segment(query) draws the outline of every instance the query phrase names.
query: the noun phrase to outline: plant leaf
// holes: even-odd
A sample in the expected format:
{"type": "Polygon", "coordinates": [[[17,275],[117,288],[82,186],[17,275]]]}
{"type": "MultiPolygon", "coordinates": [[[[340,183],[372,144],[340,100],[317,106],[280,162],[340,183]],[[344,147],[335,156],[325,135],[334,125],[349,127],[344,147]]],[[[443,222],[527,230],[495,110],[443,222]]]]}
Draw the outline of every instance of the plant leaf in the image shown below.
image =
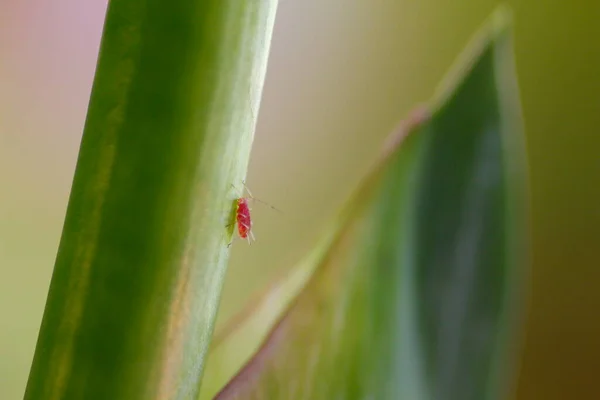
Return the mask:
{"type": "Polygon", "coordinates": [[[109,2],[97,69],[61,240],[26,392],[25,399],[196,399],[228,257],[227,245],[233,229],[226,230],[237,193],[230,186],[244,180],[253,139],[254,121],[262,89],[277,1],[191,0],[156,1],[132,0],[109,2]]]}
{"type": "Polygon", "coordinates": [[[465,51],[452,78],[437,97],[430,114],[419,110],[390,140],[382,159],[363,183],[317,251],[291,275],[264,296],[218,339],[210,352],[207,374],[217,382],[201,392],[201,399],[213,398],[215,388],[236,374],[215,397],[219,399],[345,399],[474,400],[503,398],[510,386],[512,359],[520,314],[521,288],[527,265],[527,200],[525,151],[512,53],[510,11],[501,6],[465,51]],[[238,358],[228,358],[237,351],[238,358]]]}

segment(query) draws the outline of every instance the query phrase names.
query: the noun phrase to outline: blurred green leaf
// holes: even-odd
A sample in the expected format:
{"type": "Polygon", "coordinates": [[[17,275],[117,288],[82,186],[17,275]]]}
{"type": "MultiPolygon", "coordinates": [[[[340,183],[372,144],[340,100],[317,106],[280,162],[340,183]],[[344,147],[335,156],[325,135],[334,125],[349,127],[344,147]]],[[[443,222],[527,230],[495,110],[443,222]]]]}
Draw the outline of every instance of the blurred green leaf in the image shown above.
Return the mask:
{"type": "Polygon", "coordinates": [[[418,110],[391,138],[380,161],[361,186],[319,248],[287,278],[278,283],[219,335],[210,351],[206,380],[212,382],[202,389],[200,399],[312,399],[475,400],[504,398],[510,387],[520,317],[521,291],[527,268],[527,188],[525,147],[512,51],[510,11],[502,7],[497,10],[463,55],[430,110],[418,110]]]}
{"type": "Polygon", "coordinates": [[[193,0],[156,1],[151,0],[109,1],[97,69],[64,227],[26,393],[24,399],[196,399],[225,271],[231,231],[226,230],[236,193],[230,185],[239,185],[246,173],[258,104],[261,94],[277,1],[193,0]]]}

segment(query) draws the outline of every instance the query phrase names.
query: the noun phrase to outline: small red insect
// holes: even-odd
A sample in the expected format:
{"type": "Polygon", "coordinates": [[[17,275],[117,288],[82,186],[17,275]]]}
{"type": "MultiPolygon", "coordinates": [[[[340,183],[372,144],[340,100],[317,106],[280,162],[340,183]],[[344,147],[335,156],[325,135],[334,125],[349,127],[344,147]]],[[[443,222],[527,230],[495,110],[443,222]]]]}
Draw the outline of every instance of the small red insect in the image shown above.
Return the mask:
{"type": "MultiPolygon", "coordinates": [[[[252,221],[250,211],[252,210],[249,206],[249,200],[258,201],[266,205],[275,210],[280,211],[269,204],[255,198],[242,180],[243,186],[248,193],[249,197],[241,197],[236,200],[235,219],[235,223],[237,223],[238,233],[239,237],[247,240],[250,245],[252,241],[256,240],[252,231],[252,221]]],[[[233,242],[233,241],[228,244],[228,248],[233,242]]],[[[229,223],[228,227],[232,225],[229,223]]],[[[231,185],[235,188],[235,186],[231,185]]]]}
{"type": "Polygon", "coordinates": [[[239,236],[243,239],[247,239],[250,245],[250,238],[254,241],[256,240],[252,231],[252,222],[250,212],[250,208],[248,203],[248,199],[243,197],[237,199],[236,219],[238,231],[239,236]]]}

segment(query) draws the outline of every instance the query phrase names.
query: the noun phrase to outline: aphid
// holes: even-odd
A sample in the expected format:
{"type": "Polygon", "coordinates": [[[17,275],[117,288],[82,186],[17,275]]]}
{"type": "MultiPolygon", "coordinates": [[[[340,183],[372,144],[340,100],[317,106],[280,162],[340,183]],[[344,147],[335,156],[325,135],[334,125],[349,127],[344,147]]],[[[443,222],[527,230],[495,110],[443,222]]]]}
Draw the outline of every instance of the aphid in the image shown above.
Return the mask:
{"type": "Polygon", "coordinates": [[[254,241],[256,240],[252,231],[252,222],[250,212],[251,210],[249,206],[247,198],[242,197],[237,199],[236,219],[239,237],[243,239],[247,239],[250,245],[250,238],[254,241]]]}
{"type": "MultiPolygon", "coordinates": [[[[260,200],[256,199],[246,185],[244,181],[241,182],[248,193],[248,197],[241,197],[236,200],[235,217],[235,223],[237,223],[238,234],[241,239],[246,239],[250,245],[252,241],[256,241],[252,228],[251,209],[249,206],[249,200],[258,201],[266,205],[275,210],[279,211],[274,207],[260,200]]],[[[233,243],[229,242],[228,247],[233,243]]],[[[231,224],[227,225],[231,227],[231,224]]],[[[235,186],[231,185],[235,188],[235,186]]]]}

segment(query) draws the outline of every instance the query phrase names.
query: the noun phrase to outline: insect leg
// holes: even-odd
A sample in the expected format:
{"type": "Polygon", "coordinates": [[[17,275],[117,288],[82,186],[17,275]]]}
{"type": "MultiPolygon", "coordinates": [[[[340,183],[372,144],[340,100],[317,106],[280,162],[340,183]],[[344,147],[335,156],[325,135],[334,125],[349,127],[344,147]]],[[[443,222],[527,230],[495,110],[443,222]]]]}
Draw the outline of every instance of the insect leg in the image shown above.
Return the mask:
{"type": "Polygon", "coordinates": [[[229,248],[237,238],[237,236],[233,236],[231,240],[227,245],[227,248],[229,248]]]}

